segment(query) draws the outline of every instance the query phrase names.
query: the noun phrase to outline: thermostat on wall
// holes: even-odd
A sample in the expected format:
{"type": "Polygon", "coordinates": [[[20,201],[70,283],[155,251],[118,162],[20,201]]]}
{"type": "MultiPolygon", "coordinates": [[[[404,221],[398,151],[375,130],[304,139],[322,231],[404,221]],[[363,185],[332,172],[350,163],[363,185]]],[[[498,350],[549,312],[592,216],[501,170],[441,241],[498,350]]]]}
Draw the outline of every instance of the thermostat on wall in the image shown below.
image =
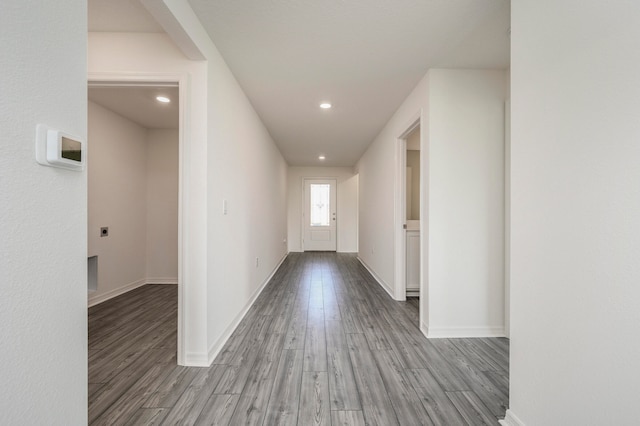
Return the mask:
{"type": "Polygon", "coordinates": [[[54,167],[63,168],[71,170],[82,171],[84,167],[86,154],[85,143],[81,138],[70,135],[59,130],[50,128],[42,124],[38,124],[36,134],[36,158],[37,162],[43,165],[54,167]]]}

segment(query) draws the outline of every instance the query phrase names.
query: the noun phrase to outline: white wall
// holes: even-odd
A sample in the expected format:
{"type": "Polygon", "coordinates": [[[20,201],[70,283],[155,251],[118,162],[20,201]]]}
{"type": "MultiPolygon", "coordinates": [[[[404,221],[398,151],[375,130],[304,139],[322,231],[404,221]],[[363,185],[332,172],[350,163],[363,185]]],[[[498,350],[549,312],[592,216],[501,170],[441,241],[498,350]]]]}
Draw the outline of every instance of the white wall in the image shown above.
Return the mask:
{"type": "Polygon", "coordinates": [[[302,213],[303,203],[302,199],[304,178],[316,178],[320,177],[337,178],[337,252],[357,252],[357,235],[358,229],[357,220],[358,178],[350,167],[288,167],[288,186],[288,227],[288,250],[294,252],[302,252],[302,213]]]}
{"type": "Polygon", "coordinates": [[[207,238],[207,331],[207,351],[200,363],[207,364],[211,362],[281,260],[286,256],[286,163],[249,101],[186,0],[164,0],[153,4],[155,14],[176,41],[196,56],[205,58],[207,66],[207,85],[197,88],[207,95],[207,153],[204,159],[207,164],[207,227],[203,230],[207,238]],[[223,214],[223,204],[226,200],[227,213],[223,214]]]}
{"type": "MultiPolygon", "coordinates": [[[[286,254],[286,217],[287,165],[274,142],[216,48],[186,1],[182,0],[164,0],[165,5],[183,31],[171,32],[177,41],[188,37],[207,62],[207,120],[208,125],[207,166],[207,263],[208,267],[207,290],[207,325],[208,347],[205,363],[210,363],[221,348],[252,302],[286,254]],[[223,213],[223,201],[227,204],[227,214],[223,213]]],[[[173,27],[172,20],[165,29],[173,27]]]]}
{"type": "Polygon", "coordinates": [[[504,128],[503,105],[505,97],[505,72],[486,70],[431,70],[408,97],[369,147],[357,165],[360,176],[360,258],[374,273],[389,293],[401,300],[394,278],[394,189],[397,140],[418,117],[422,117],[421,218],[422,294],[429,294],[421,303],[422,329],[431,336],[504,335],[504,174],[504,128]]]}
{"type": "Polygon", "coordinates": [[[87,101],[86,86],[86,1],[63,0],[55,3],[40,3],[8,0],[3,2],[0,17],[0,129],[0,274],[0,313],[2,350],[0,404],[3,424],[20,424],[78,425],[87,423],[87,323],[86,288],[87,284],[86,173],[40,166],[35,160],[35,128],[40,122],[85,138],[87,101]]]}
{"type": "MultiPolygon", "coordinates": [[[[427,105],[427,80],[426,75],[403,103],[368,148],[356,165],[356,170],[359,174],[359,246],[358,257],[376,276],[389,293],[403,299],[404,295],[395,295],[394,266],[394,193],[396,164],[397,138],[403,135],[416,118],[423,117],[422,122],[426,120],[425,110],[427,105]]],[[[425,214],[421,216],[421,230],[426,230],[425,214]]],[[[422,188],[426,187],[425,182],[426,174],[422,173],[422,188]]],[[[424,202],[422,208],[424,213],[424,202]]]]}
{"type": "Polygon", "coordinates": [[[562,1],[515,1],[512,6],[512,65],[511,69],[512,137],[511,331],[510,424],[540,425],[637,424],[640,389],[640,341],[637,337],[640,326],[640,166],[640,84],[640,51],[638,47],[640,2],[562,1]]]}
{"type": "Polygon", "coordinates": [[[504,335],[504,109],[506,72],[499,70],[438,70],[429,70],[429,111],[428,118],[429,164],[428,169],[430,186],[429,191],[429,304],[428,333],[430,337],[484,336],[504,335]]]}
{"type": "Polygon", "coordinates": [[[248,100],[186,1],[168,1],[155,4],[166,8],[172,25],[179,24],[181,30],[176,37],[189,37],[206,61],[188,61],[163,34],[90,34],[90,70],[140,72],[188,72],[190,76],[189,93],[191,140],[192,145],[185,153],[190,163],[187,172],[189,211],[184,217],[190,232],[187,237],[191,263],[183,265],[187,294],[183,305],[188,308],[190,317],[185,324],[185,331],[190,334],[185,362],[194,365],[209,365],[255,297],[286,253],[286,163],[248,100]],[[227,214],[223,214],[223,200],[227,201],[227,214]]]}
{"type": "Polygon", "coordinates": [[[147,211],[146,218],[147,222],[146,245],[146,280],[150,283],[177,283],[178,269],[178,184],[179,180],[178,159],[178,147],[179,137],[177,129],[148,129],[147,134],[147,211]]]}
{"type": "Polygon", "coordinates": [[[95,304],[145,283],[146,275],[147,201],[147,132],[145,128],[93,102],[88,102],[88,138],[91,142],[87,160],[88,178],[88,256],[98,256],[98,282],[97,291],[89,293],[89,305],[95,304]],[[109,227],[108,237],[100,237],[100,227],[109,227]]]}

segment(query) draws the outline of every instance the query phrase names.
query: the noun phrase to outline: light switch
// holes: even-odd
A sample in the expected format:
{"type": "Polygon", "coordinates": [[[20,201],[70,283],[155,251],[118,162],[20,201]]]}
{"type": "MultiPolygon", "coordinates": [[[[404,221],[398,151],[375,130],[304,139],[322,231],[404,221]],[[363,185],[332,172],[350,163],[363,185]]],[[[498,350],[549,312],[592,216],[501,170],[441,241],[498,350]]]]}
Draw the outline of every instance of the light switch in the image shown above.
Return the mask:
{"type": "Polygon", "coordinates": [[[227,210],[228,212],[227,205],[227,200],[223,200],[223,215],[227,215],[227,210]]]}

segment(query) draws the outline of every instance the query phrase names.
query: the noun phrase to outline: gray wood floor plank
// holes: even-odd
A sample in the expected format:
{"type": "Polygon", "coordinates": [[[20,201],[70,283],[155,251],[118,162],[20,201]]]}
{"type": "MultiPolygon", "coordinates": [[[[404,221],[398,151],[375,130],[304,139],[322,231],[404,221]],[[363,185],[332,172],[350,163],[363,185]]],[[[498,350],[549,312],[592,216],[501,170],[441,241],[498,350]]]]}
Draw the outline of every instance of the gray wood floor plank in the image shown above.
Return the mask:
{"type": "Polygon", "coordinates": [[[509,396],[509,377],[503,373],[499,372],[489,371],[482,372],[496,387],[498,389],[505,395],[509,396]]]}
{"type": "Polygon", "coordinates": [[[488,362],[469,345],[464,343],[464,339],[440,339],[449,347],[445,350],[450,353],[453,353],[457,356],[461,356],[461,358],[474,365],[477,370],[482,371],[496,371],[492,364],[488,362]],[[461,353],[459,355],[455,352],[461,353]]]}
{"type": "Polygon", "coordinates": [[[308,327],[312,326],[316,324],[320,325],[325,322],[324,309],[321,307],[310,307],[307,312],[308,312],[307,319],[307,325],[308,327]]]}
{"type": "Polygon", "coordinates": [[[108,347],[114,348],[111,350],[104,350],[104,347],[94,355],[89,366],[89,381],[95,383],[100,383],[102,378],[100,375],[101,370],[109,371],[109,369],[104,367],[124,356],[124,357],[133,345],[135,353],[135,346],[137,342],[133,337],[143,335],[147,332],[152,332],[162,324],[156,323],[151,324],[145,323],[141,323],[136,327],[121,335],[113,336],[110,337],[108,347]],[[116,342],[122,342],[121,344],[115,345],[116,342]]]}
{"type": "Polygon", "coordinates": [[[235,356],[245,336],[239,333],[237,334],[234,332],[214,360],[212,364],[230,364],[232,360],[235,356]]]}
{"type": "Polygon", "coordinates": [[[363,328],[359,319],[356,315],[353,314],[351,310],[345,311],[341,311],[341,316],[343,327],[345,333],[363,333],[363,328]]]}
{"type": "Polygon", "coordinates": [[[436,379],[445,390],[450,391],[457,391],[468,390],[469,386],[464,380],[463,375],[460,370],[442,355],[433,345],[431,341],[426,340],[420,340],[409,337],[417,351],[416,353],[423,359],[422,364],[428,368],[436,379]]]}
{"type": "Polygon", "coordinates": [[[327,357],[325,331],[324,321],[319,321],[313,323],[307,327],[304,350],[304,371],[327,371],[327,357]]]}
{"type": "Polygon", "coordinates": [[[492,343],[495,340],[487,338],[482,338],[478,339],[467,339],[472,341],[472,343],[481,351],[492,360],[495,361],[498,366],[502,368],[508,368],[509,364],[509,356],[508,352],[501,350],[499,346],[492,343]]]}
{"type": "Polygon", "coordinates": [[[393,351],[373,351],[373,355],[375,359],[384,382],[388,394],[395,411],[398,420],[401,425],[430,425],[434,425],[417,395],[415,390],[409,382],[404,369],[402,365],[395,355],[393,351]]]}
{"type": "Polygon", "coordinates": [[[332,278],[326,278],[323,274],[323,306],[325,313],[325,320],[341,320],[341,316],[340,309],[333,287],[332,278]]]}
{"type": "Polygon", "coordinates": [[[199,426],[226,426],[231,425],[231,418],[240,398],[240,395],[221,395],[213,394],[206,403],[205,408],[201,413],[195,424],[199,426]]]}
{"type": "Polygon", "coordinates": [[[253,362],[242,366],[234,365],[225,365],[225,370],[214,392],[218,394],[240,394],[244,388],[253,367],[253,363],[257,357],[257,351],[252,359],[253,362]]]}
{"type": "Polygon", "coordinates": [[[358,410],[359,411],[332,411],[331,416],[332,426],[365,426],[365,422],[363,412],[358,410]]]}
{"type": "Polygon", "coordinates": [[[290,253],[235,329],[210,368],[176,367],[177,315],[177,286],[146,285],[89,309],[89,424],[251,424],[268,426],[279,423],[305,426],[314,424],[355,425],[431,424],[452,426],[468,424],[463,415],[473,423],[488,422],[504,415],[508,399],[508,338],[426,340],[418,326],[419,308],[417,300],[394,302],[353,254],[316,253],[290,253]]]}
{"type": "Polygon", "coordinates": [[[254,358],[255,348],[260,346],[264,340],[271,323],[272,319],[270,316],[257,316],[258,322],[245,336],[241,344],[235,352],[235,356],[228,362],[232,365],[243,365],[250,364],[254,358]]]}
{"type": "Polygon", "coordinates": [[[183,425],[194,425],[213,392],[224,371],[226,366],[213,364],[211,367],[199,369],[196,376],[191,383],[185,390],[167,415],[165,420],[165,424],[172,425],[178,424],[183,425]]]}
{"type": "Polygon", "coordinates": [[[450,339],[451,342],[462,352],[468,357],[473,360],[479,360],[475,363],[484,371],[498,371],[503,367],[485,355],[477,346],[475,341],[479,339],[466,339],[462,338],[460,339],[450,339]]]}
{"type": "Polygon", "coordinates": [[[301,380],[302,382],[303,352],[299,350],[283,350],[278,367],[270,397],[264,422],[268,425],[296,425],[299,407],[301,380]]]}
{"type": "Polygon", "coordinates": [[[362,326],[363,332],[371,349],[374,350],[389,350],[391,348],[380,326],[374,316],[375,314],[366,303],[360,301],[356,302],[358,317],[362,326]]]}
{"type": "Polygon", "coordinates": [[[462,391],[460,392],[447,392],[447,395],[452,402],[464,418],[467,423],[471,425],[495,425],[499,422],[472,391],[462,391]]]}
{"type": "Polygon", "coordinates": [[[304,372],[302,378],[300,401],[300,405],[297,424],[313,426],[331,426],[331,421],[328,376],[326,372],[304,372]]]}
{"type": "Polygon", "coordinates": [[[508,364],[509,358],[509,347],[504,342],[505,338],[482,338],[481,341],[486,346],[490,347],[502,357],[508,364]]]}
{"type": "Polygon", "coordinates": [[[88,383],[88,395],[89,399],[90,399],[96,395],[106,384],[104,383],[88,383]]]}
{"type": "Polygon", "coordinates": [[[304,349],[306,335],[308,310],[300,308],[294,310],[290,319],[290,323],[286,333],[284,349],[304,349]]]}
{"type": "Polygon", "coordinates": [[[444,352],[453,363],[457,364],[458,368],[464,373],[464,381],[468,384],[470,389],[479,397],[495,416],[499,416],[506,411],[508,404],[508,394],[504,393],[497,387],[467,358],[457,348],[453,343],[440,339],[434,339],[433,344],[444,352]]]}
{"type": "Polygon", "coordinates": [[[149,397],[143,405],[146,408],[173,407],[184,391],[191,383],[198,373],[198,369],[179,366],[174,369],[149,397]]]}
{"type": "Polygon", "coordinates": [[[274,379],[278,364],[278,359],[282,349],[282,343],[284,339],[282,335],[273,334],[264,342],[262,347],[259,351],[259,356],[256,361],[255,368],[252,369],[248,380],[239,399],[231,420],[229,424],[262,424],[273,385],[274,379]]]}
{"type": "Polygon", "coordinates": [[[417,369],[413,370],[408,370],[408,377],[429,416],[433,423],[440,426],[464,426],[466,424],[458,411],[428,369],[417,369]]]}
{"type": "Polygon", "coordinates": [[[273,316],[268,333],[285,333],[288,331],[290,318],[292,313],[289,311],[284,311],[286,312],[281,312],[277,315],[273,316]]]}
{"type": "Polygon", "coordinates": [[[500,346],[507,355],[509,354],[510,345],[509,344],[509,339],[505,337],[500,337],[496,338],[492,338],[489,340],[492,340],[496,345],[500,346]]]}
{"type": "Polygon", "coordinates": [[[96,425],[103,425],[124,424],[132,415],[136,411],[141,408],[144,402],[149,396],[151,392],[158,384],[164,381],[172,371],[161,364],[156,364],[150,369],[112,404],[107,412],[106,411],[92,423],[96,425]]]}
{"type": "MultiPolygon", "coordinates": [[[[386,327],[383,328],[383,331],[391,348],[402,363],[404,367],[409,369],[414,368],[422,368],[424,365],[424,358],[418,355],[416,347],[412,344],[410,339],[404,328],[399,326],[395,321],[389,320],[386,327]]],[[[387,312],[382,311],[380,315],[384,317],[389,315],[387,312]]]]}
{"type": "Polygon", "coordinates": [[[309,307],[308,305],[309,310],[316,309],[322,309],[324,304],[323,297],[323,293],[321,276],[316,279],[312,279],[310,283],[309,302],[309,307]]]}
{"type": "Polygon", "coordinates": [[[98,361],[90,365],[95,368],[89,368],[89,381],[95,383],[103,383],[108,381],[140,357],[145,356],[149,349],[161,343],[166,336],[172,333],[174,328],[172,324],[163,324],[156,327],[146,330],[143,338],[137,340],[126,348],[126,350],[113,354],[102,359],[103,363],[98,361]]]}
{"type": "Polygon", "coordinates": [[[91,398],[89,400],[88,418],[90,423],[94,422],[101,414],[106,411],[137,381],[150,369],[154,367],[156,359],[152,356],[148,357],[143,357],[138,359],[132,364],[113,378],[91,398]]]}
{"type": "Polygon", "coordinates": [[[347,334],[347,341],[356,380],[360,394],[363,412],[367,424],[388,426],[393,425],[398,425],[398,420],[388,395],[381,376],[367,342],[365,336],[361,334],[347,334]]]}
{"type": "Polygon", "coordinates": [[[265,337],[264,333],[269,327],[269,320],[263,320],[255,327],[255,331],[246,335],[242,346],[237,350],[236,354],[227,367],[215,390],[216,394],[239,394],[243,390],[257,358],[259,354],[255,349],[261,345],[265,337]]]}
{"type": "Polygon", "coordinates": [[[343,332],[340,321],[327,321],[325,332],[327,340],[327,353],[328,367],[327,365],[329,383],[331,406],[331,410],[361,410],[361,406],[359,394],[344,333],[343,332]]]}
{"type": "Polygon", "coordinates": [[[125,424],[128,426],[155,426],[160,425],[167,414],[169,410],[168,408],[149,408],[147,409],[143,408],[137,410],[130,420],[125,424]]]}

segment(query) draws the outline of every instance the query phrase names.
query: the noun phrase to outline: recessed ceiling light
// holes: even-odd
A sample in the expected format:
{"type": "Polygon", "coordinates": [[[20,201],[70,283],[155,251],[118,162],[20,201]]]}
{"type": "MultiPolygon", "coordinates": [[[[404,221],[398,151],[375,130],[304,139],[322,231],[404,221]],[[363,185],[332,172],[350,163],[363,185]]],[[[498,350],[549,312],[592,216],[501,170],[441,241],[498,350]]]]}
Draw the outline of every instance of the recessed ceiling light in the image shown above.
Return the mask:
{"type": "Polygon", "coordinates": [[[325,160],[326,157],[324,155],[320,155],[318,158],[320,160],[325,160]]]}
{"type": "Polygon", "coordinates": [[[328,109],[332,107],[333,106],[329,103],[325,102],[320,104],[320,108],[324,109],[328,109]]]}
{"type": "Polygon", "coordinates": [[[157,95],[156,100],[163,103],[169,103],[170,101],[171,100],[167,97],[163,96],[158,96],[157,95]]]}

